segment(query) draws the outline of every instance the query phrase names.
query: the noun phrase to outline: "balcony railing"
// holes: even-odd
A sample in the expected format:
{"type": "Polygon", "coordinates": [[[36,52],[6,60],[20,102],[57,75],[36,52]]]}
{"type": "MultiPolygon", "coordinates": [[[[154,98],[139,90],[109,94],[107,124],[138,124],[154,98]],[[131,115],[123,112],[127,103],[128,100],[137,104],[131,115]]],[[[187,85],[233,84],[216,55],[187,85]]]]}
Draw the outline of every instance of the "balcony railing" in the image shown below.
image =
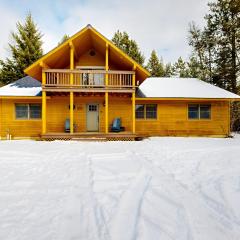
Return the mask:
{"type": "Polygon", "coordinates": [[[104,88],[113,89],[133,89],[133,77],[134,71],[121,71],[89,70],[79,70],[57,69],[49,69],[45,70],[46,78],[46,84],[42,86],[46,88],[79,88],[79,89],[83,88],[106,89],[104,88]],[[106,76],[108,73],[108,83],[106,87],[106,76]],[[72,82],[71,79],[71,74],[72,76],[72,82]]]}

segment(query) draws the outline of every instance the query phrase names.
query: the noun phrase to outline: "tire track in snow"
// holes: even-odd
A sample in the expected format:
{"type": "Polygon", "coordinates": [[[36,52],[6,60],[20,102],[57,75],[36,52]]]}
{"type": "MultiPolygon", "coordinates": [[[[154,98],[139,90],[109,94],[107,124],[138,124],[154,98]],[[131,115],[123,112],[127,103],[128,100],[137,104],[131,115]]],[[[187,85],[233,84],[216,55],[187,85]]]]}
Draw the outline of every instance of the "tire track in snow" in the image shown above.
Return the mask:
{"type": "Polygon", "coordinates": [[[136,239],[137,235],[137,231],[136,231],[139,219],[140,211],[144,195],[148,188],[149,183],[151,179],[151,177],[148,173],[143,170],[141,170],[133,181],[130,186],[122,196],[120,200],[118,205],[117,210],[111,222],[110,226],[110,230],[111,240],[129,240],[136,239]]]}
{"type": "Polygon", "coordinates": [[[109,236],[109,232],[104,215],[100,206],[97,201],[96,194],[95,196],[94,189],[94,172],[92,162],[94,160],[94,156],[88,156],[88,160],[89,180],[89,186],[88,190],[89,200],[91,203],[92,210],[91,211],[91,217],[93,220],[94,231],[96,235],[96,239],[110,240],[109,236]]]}
{"type": "Polygon", "coordinates": [[[186,225],[190,234],[187,239],[202,240],[204,235],[206,237],[203,239],[211,239],[211,235],[216,237],[218,234],[218,239],[230,239],[235,240],[239,239],[237,233],[232,227],[228,228],[227,223],[224,224],[225,221],[228,221],[228,219],[223,219],[210,209],[211,215],[207,209],[205,208],[209,208],[201,198],[197,194],[186,188],[170,174],[166,173],[161,167],[152,162],[152,157],[148,157],[147,155],[156,156],[158,155],[156,151],[152,150],[151,154],[144,155],[138,155],[143,161],[143,163],[147,169],[151,169],[154,176],[161,176],[161,183],[168,191],[172,192],[175,200],[179,202],[182,206],[185,213],[183,217],[188,221],[186,225]]]}

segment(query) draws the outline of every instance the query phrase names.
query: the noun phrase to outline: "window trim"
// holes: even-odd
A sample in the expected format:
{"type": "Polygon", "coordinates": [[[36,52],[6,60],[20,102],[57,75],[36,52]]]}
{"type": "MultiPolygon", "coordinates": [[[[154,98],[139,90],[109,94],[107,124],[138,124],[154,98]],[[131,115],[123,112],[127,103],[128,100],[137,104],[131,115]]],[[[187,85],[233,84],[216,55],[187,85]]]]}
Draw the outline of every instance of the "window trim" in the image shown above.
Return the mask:
{"type": "Polygon", "coordinates": [[[210,103],[188,103],[187,108],[187,119],[190,121],[208,121],[212,120],[212,104],[210,103]],[[189,106],[192,105],[198,105],[198,118],[189,118],[189,106]],[[210,107],[210,117],[208,118],[201,118],[201,105],[209,105],[210,107]]]}
{"type": "Polygon", "coordinates": [[[135,107],[135,119],[138,121],[143,121],[141,120],[148,121],[154,121],[158,120],[158,104],[154,103],[150,104],[146,104],[138,103],[140,104],[136,104],[135,107]],[[156,107],[156,118],[147,118],[147,105],[155,105],[156,107]],[[136,115],[136,106],[138,105],[142,105],[144,107],[143,112],[144,117],[142,118],[137,118],[136,115]]]}
{"type": "Polygon", "coordinates": [[[15,120],[18,121],[41,121],[42,119],[42,112],[41,103],[15,103],[14,106],[14,112],[15,120]],[[17,105],[27,105],[27,111],[28,117],[26,118],[19,118],[17,117],[16,108],[17,105]],[[31,118],[30,115],[30,105],[39,105],[40,107],[40,113],[41,113],[39,118],[31,118]]]}

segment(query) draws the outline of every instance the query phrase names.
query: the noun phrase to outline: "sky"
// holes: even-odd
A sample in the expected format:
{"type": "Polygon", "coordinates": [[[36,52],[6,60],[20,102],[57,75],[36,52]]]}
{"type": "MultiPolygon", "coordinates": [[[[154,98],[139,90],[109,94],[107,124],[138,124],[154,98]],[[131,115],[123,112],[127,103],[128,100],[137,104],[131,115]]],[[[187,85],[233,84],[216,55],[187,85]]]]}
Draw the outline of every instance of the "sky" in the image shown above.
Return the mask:
{"type": "Polygon", "coordinates": [[[152,50],[155,49],[159,57],[162,57],[165,63],[176,61],[180,55],[186,60],[191,53],[191,49],[188,45],[188,35],[189,23],[193,21],[201,28],[204,24],[204,15],[208,12],[207,2],[210,0],[100,0],[21,0],[0,0],[0,60],[10,55],[8,46],[8,42],[11,42],[10,32],[16,30],[16,21],[24,22],[27,13],[31,12],[35,21],[43,35],[43,42],[44,54],[56,46],[64,34],[72,35],[88,24],[90,24],[94,27],[106,37],[110,39],[117,30],[128,32],[131,38],[137,41],[141,50],[148,59],[152,50]]]}

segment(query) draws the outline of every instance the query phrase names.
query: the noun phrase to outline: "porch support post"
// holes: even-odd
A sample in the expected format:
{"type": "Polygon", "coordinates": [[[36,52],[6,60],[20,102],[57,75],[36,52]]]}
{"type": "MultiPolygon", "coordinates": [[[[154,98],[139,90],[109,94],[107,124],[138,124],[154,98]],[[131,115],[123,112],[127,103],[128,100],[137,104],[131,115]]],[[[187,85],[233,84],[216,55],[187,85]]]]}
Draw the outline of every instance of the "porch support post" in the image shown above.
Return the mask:
{"type": "Polygon", "coordinates": [[[133,90],[132,97],[132,131],[135,135],[136,130],[135,123],[136,122],[135,119],[135,88],[136,76],[135,72],[136,68],[136,65],[134,65],[133,68],[134,72],[132,78],[132,85],[134,92],[133,90]]]}
{"type": "Polygon", "coordinates": [[[105,68],[106,72],[105,77],[105,133],[108,133],[108,106],[109,108],[108,103],[109,95],[107,91],[108,85],[108,76],[109,64],[108,60],[109,54],[109,47],[107,43],[106,45],[105,62],[105,68]]]}
{"type": "Polygon", "coordinates": [[[231,130],[231,102],[232,104],[231,100],[229,100],[228,105],[228,136],[230,136],[231,130]]]}
{"type": "MultiPolygon", "coordinates": [[[[72,91],[70,91],[70,133],[73,133],[74,131],[74,114],[73,112],[74,108],[73,110],[74,102],[74,92],[72,91]]],[[[70,70],[74,70],[74,47],[72,42],[69,43],[70,49],[70,70]]],[[[72,71],[70,74],[70,85],[73,85],[73,76],[74,78],[72,71]]]]}
{"type": "MultiPolygon", "coordinates": [[[[42,134],[45,134],[46,132],[46,91],[44,90],[42,90],[42,134]]],[[[45,74],[44,69],[42,69],[42,85],[45,86],[46,82],[46,72],[45,74]]]]}

